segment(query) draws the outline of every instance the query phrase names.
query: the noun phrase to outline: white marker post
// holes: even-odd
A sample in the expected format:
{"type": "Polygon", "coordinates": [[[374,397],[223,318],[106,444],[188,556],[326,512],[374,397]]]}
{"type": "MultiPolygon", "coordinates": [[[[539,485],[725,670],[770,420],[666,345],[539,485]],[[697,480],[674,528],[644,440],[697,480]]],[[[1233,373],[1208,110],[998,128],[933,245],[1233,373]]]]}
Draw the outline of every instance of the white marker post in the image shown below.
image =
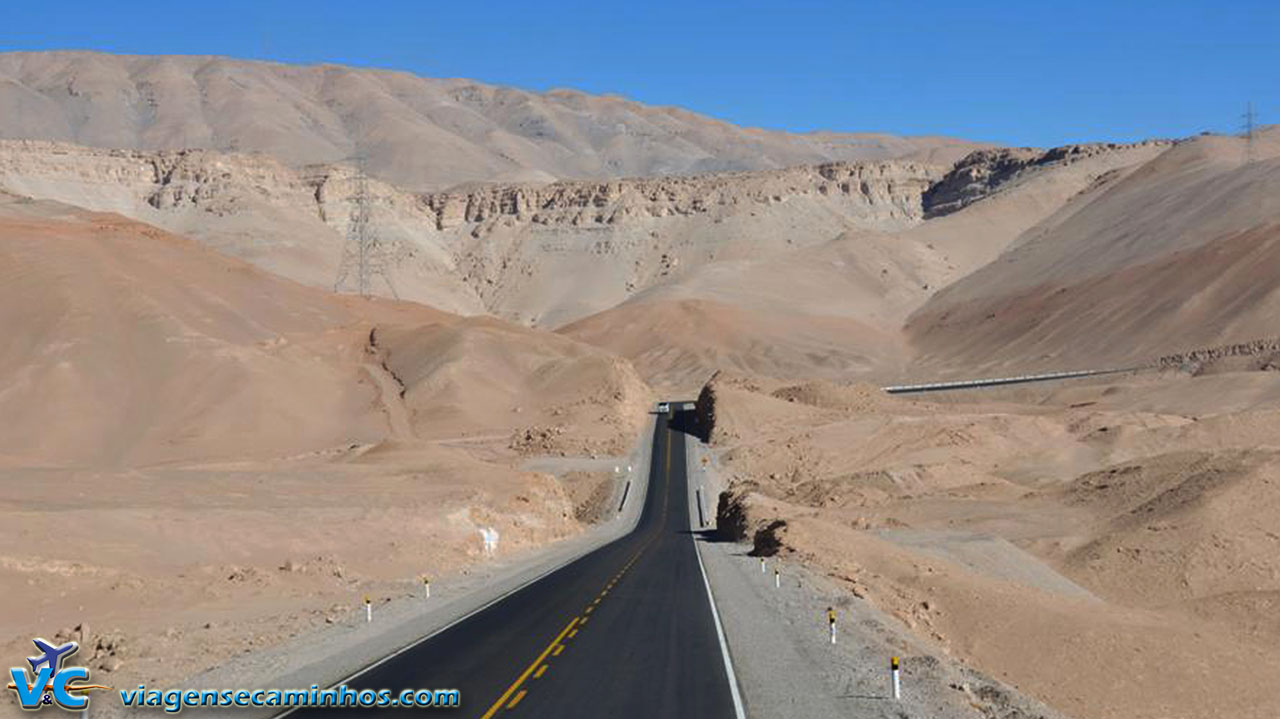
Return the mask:
{"type": "Polygon", "coordinates": [[[780,588],[780,571],[775,567],[775,588],[780,588]]]}
{"type": "Polygon", "coordinates": [[[760,559],[760,569],[761,573],[765,573],[766,571],[765,559],[762,556],[760,559]]]}
{"type": "Polygon", "coordinates": [[[422,579],[424,587],[424,599],[430,599],[431,594],[430,583],[429,578],[424,575],[422,579]]]}
{"type": "Polygon", "coordinates": [[[371,623],[372,619],[372,611],[371,598],[367,595],[364,596],[364,601],[366,612],[367,623],[371,623]]]}
{"type": "Polygon", "coordinates": [[[829,629],[830,643],[834,645],[836,642],[836,613],[833,607],[828,607],[827,614],[829,625],[829,629]]]}
{"type": "Polygon", "coordinates": [[[900,669],[899,658],[895,656],[891,658],[892,695],[894,700],[900,700],[901,696],[900,673],[900,669]]]}
{"type": "Polygon", "coordinates": [[[480,529],[484,547],[484,552],[486,556],[491,557],[495,556],[499,538],[499,534],[497,530],[490,527],[480,529]]]}

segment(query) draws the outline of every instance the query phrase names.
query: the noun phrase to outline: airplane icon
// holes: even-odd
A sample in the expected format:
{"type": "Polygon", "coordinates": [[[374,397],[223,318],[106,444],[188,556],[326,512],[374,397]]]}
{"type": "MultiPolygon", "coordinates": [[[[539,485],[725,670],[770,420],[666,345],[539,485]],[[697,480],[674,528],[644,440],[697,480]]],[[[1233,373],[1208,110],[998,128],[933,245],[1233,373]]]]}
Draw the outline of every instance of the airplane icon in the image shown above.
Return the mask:
{"type": "Polygon", "coordinates": [[[38,657],[28,657],[27,660],[31,665],[33,673],[37,673],[41,665],[48,664],[54,673],[58,672],[65,657],[77,651],[79,645],[74,640],[56,648],[45,639],[37,638],[32,641],[44,654],[38,657]]]}
{"type": "MultiPolygon", "coordinates": [[[[46,640],[38,638],[32,641],[39,650],[43,652],[42,656],[27,658],[37,682],[41,674],[40,668],[48,664],[48,673],[45,685],[38,690],[41,695],[51,692],[55,686],[55,678],[62,670],[62,665],[67,657],[77,651],[78,643],[73,641],[56,647],[46,640]]],[[[65,685],[66,692],[82,692],[96,690],[110,691],[112,687],[96,684],[82,684],[78,685],[65,685]]],[[[6,685],[9,690],[19,691],[18,685],[11,681],[6,685]]],[[[34,684],[28,680],[28,691],[36,691],[34,684]]],[[[17,679],[20,669],[15,668],[13,676],[17,679]]],[[[84,676],[87,678],[87,669],[84,676]]]]}

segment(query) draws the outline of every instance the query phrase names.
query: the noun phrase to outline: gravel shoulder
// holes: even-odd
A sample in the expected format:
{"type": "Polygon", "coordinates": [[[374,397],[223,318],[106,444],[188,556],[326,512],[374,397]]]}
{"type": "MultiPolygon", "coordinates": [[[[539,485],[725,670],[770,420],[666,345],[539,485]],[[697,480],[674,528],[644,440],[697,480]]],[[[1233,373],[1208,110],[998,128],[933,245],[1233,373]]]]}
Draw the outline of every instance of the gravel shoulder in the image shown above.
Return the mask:
{"type": "MultiPolygon", "coordinates": [[[[704,534],[697,541],[724,628],[749,718],[756,719],[803,717],[822,719],[850,716],[901,719],[1066,719],[1062,714],[949,658],[944,652],[906,631],[900,624],[826,576],[795,563],[769,558],[762,574],[759,558],[748,556],[751,545],[714,541],[704,534]],[[901,661],[901,700],[893,700],[889,660],[896,655],[901,661]],[[825,614],[829,606],[837,610],[837,644],[830,644],[825,614]],[[781,587],[775,587],[774,569],[778,570],[781,587]]],[[[689,438],[689,459],[691,527],[698,528],[693,493],[701,486],[712,505],[722,486],[713,454],[699,442],[689,438]]]]}

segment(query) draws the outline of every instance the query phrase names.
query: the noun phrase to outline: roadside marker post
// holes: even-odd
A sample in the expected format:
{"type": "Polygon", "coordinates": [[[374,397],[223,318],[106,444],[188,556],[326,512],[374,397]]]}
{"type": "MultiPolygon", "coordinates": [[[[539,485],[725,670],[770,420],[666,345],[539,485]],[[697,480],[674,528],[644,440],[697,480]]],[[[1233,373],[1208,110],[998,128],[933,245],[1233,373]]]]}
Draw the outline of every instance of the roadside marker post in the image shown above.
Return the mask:
{"type": "Polygon", "coordinates": [[[765,573],[766,571],[766,565],[765,560],[762,556],[760,559],[760,569],[761,573],[765,573]]]}
{"type": "Polygon", "coordinates": [[[780,589],[780,572],[775,566],[775,573],[774,571],[775,579],[775,588],[780,589]]]}
{"type": "Polygon", "coordinates": [[[366,615],[367,623],[371,623],[372,619],[372,610],[371,599],[369,595],[364,595],[364,602],[366,610],[366,615]]]}
{"type": "Polygon", "coordinates": [[[900,667],[899,658],[895,656],[891,658],[892,695],[894,700],[900,700],[901,695],[900,674],[900,667]]]}
{"type": "Polygon", "coordinates": [[[828,607],[827,615],[829,626],[829,635],[831,644],[836,644],[836,613],[833,607],[828,607]]]}
{"type": "Polygon", "coordinates": [[[430,583],[429,579],[425,574],[422,578],[424,589],[424,599],[430,599],[431,594],[430,583]]]}
{"type": "Polygon", "coordinates": [[[499,538],[499,532],[495,529],[491,527],[484,527],[479,530],[482,537],[484,552],[485,557],[491,558],[496,554],[499,538]]]}

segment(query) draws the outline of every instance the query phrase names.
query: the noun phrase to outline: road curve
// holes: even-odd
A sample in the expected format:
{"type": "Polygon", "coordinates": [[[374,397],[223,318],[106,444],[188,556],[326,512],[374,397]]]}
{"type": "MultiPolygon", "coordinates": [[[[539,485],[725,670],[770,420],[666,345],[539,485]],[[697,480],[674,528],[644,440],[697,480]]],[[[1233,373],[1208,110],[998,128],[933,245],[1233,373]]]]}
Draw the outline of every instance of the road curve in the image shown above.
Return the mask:
{"type": "MultiPolygon", "coordinates": [[[[459,688],[463,704],[460,715],[485,719],[532,717],[564,718],[579,717],[732,719],[737,714],[720,637],[689,526],[685,435],[668,427],[670,415],[658,415],[645,506],[635,529],[424,641],[347,681],[356,689],[459,688]]],[[[290,717],[319,713],[335,716],[406,716],[422,710],[310,709],[293,712],[290,717]]],[[[457,710],[439,709],[442,714],[459,715],[457,710]]]]}

